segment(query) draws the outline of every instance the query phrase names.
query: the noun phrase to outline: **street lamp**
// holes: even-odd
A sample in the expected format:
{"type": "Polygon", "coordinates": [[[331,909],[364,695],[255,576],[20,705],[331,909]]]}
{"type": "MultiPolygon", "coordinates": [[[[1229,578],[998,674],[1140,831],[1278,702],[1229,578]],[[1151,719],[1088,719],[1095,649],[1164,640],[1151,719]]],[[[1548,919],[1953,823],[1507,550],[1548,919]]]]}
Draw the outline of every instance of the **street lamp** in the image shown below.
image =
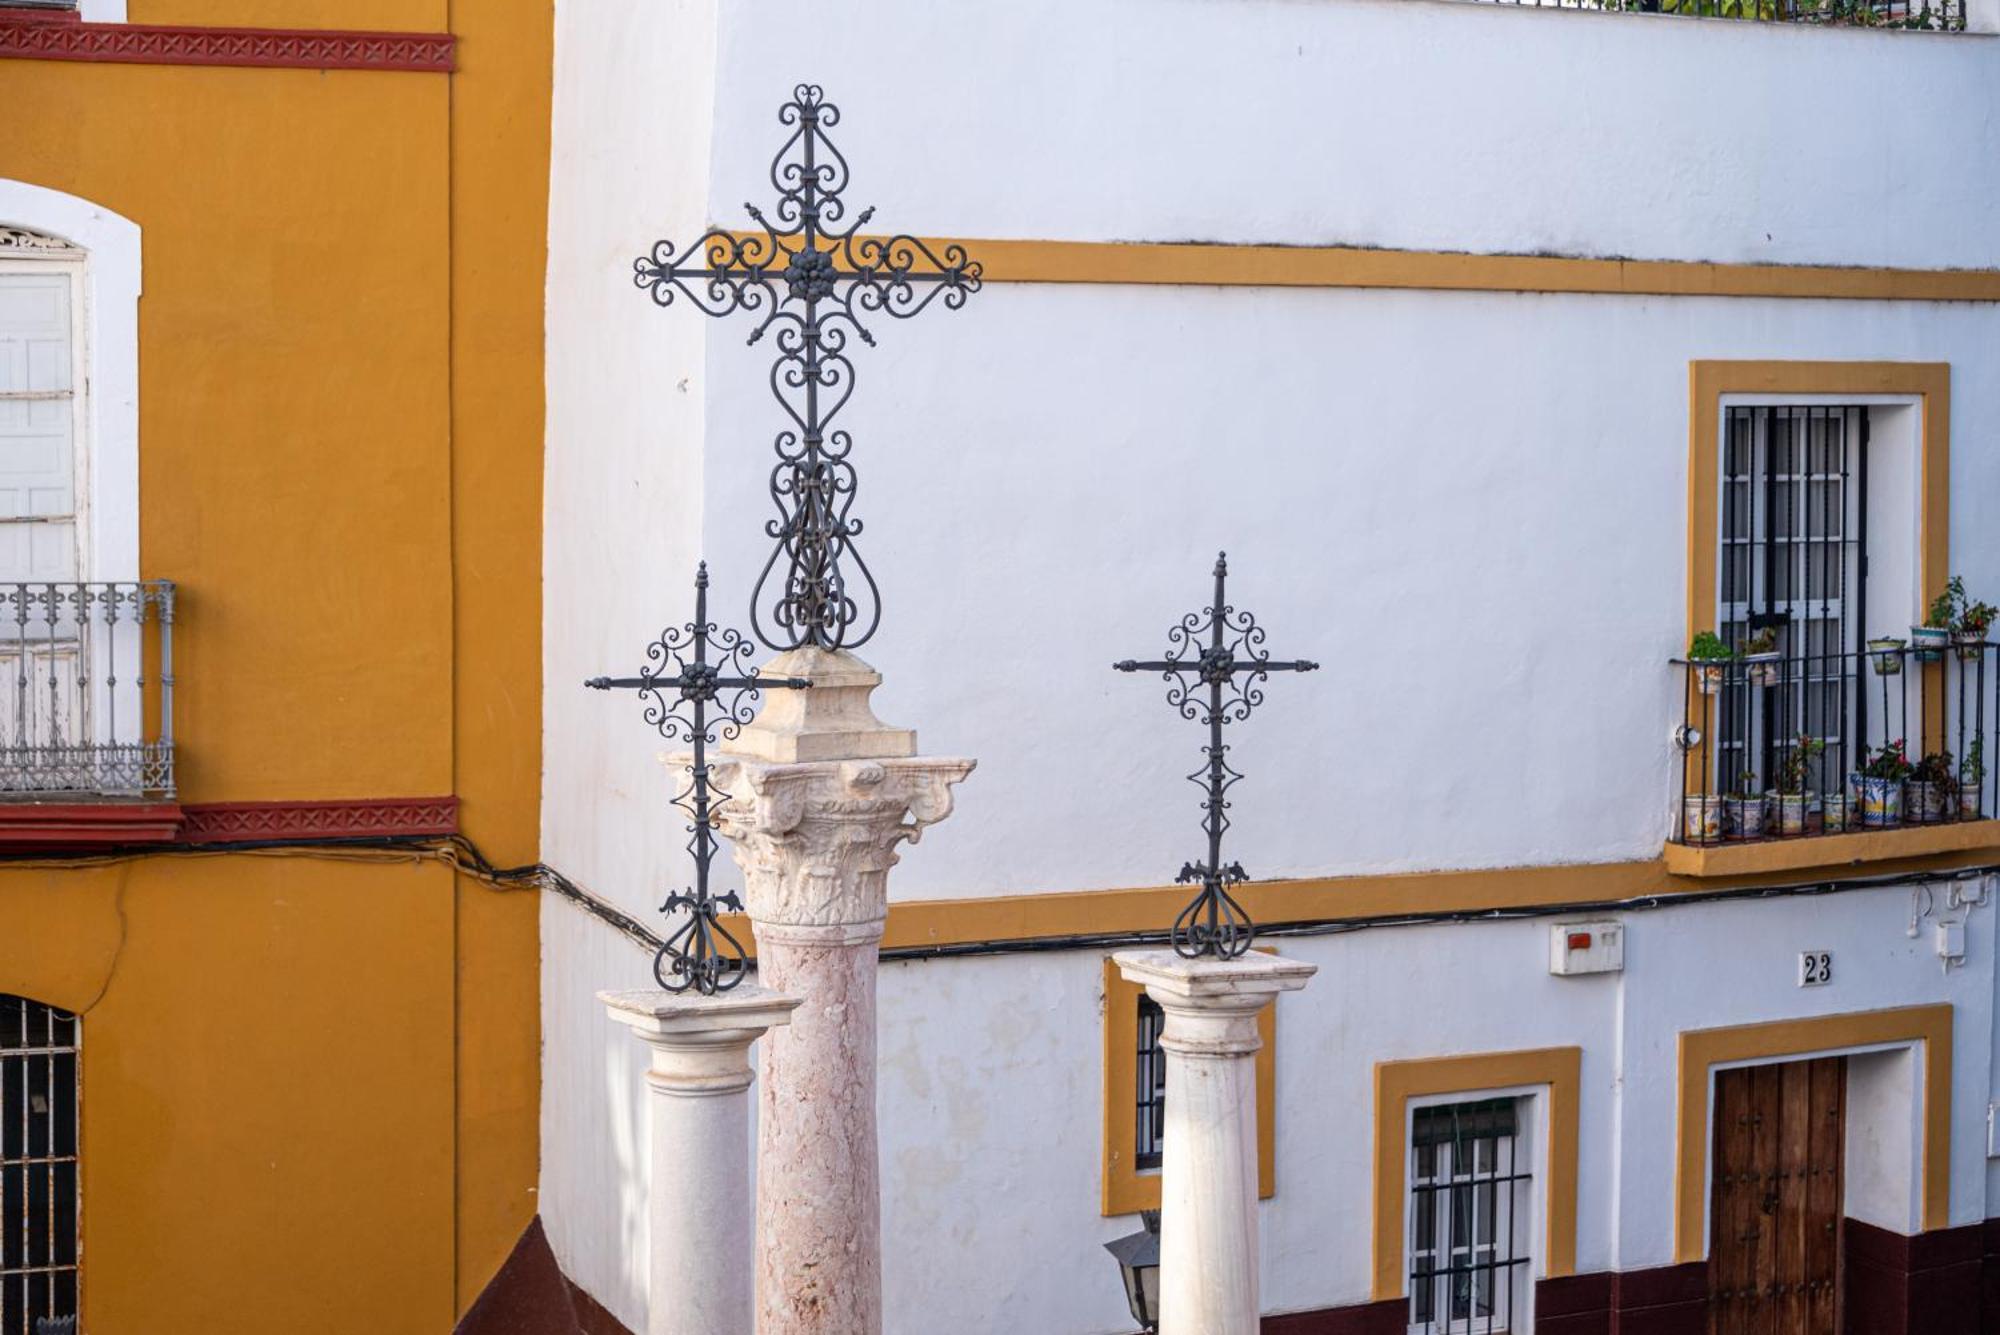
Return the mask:
{"type": "Polygon", "coordinates": [[[1142,1230],[1103,1245],[1118,1261],[1131,1313],[1146,1332],[1156,1332],[1159,1319],[1159,1211],[1141,1211],[1142,1230]]]}

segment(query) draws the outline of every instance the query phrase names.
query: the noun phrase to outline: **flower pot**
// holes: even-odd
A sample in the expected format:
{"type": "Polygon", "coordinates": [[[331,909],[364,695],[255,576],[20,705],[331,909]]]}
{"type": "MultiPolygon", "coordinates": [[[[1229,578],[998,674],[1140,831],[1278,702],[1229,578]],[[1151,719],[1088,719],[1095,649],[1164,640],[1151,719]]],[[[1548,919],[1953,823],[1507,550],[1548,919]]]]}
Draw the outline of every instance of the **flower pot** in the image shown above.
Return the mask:
{"type": "Polygon", "coordinates": [[[1780,674],[1780,653],[1771,652],[1744,656],[1744,660],[1748,677],[1752,684],[1761,687],[1767,687],[1777,685],[1780,674]]]}
{"type": "Polygon", "coordinates": [[[1872,657],[1875,673],[1883,676],[1900,674],[1902,670],[1902,652],[1906,641],[1891,637],[1867,640],[1867,648],[1872,657]]]}
{"type": "Polygon", "coordinates": [[[1775,792],[1766,795],[1766,804],[1774,834],[1785,836],[1803,835],[1806,831],[1807,818],[1810,800],[1807,794],[1780,794],[1775,792]]]}
{"type": "Polygon", "coordinates": [[[1695,671],[1698,688],[1701,694],[1711,696],[1718,694],[1723,686],[1726,672],[1726,662],[1722,660],[1693,660],[1691,664],[1695,671]]]}
{"type": "Polygon", "coordinates": [[[1912,626],[1910,639],[1917,661],[1926,663],[1939,661],[1951,638],[1950,631],[1946,628],[1922,626],[1912,626]]]}
{"type": "Polygon", "coordinates": [[[1682,831],[1682,843],[1711,843],[1720,841],[1725,835],[1725,799],[1715,795],[1694,795],[1683,798],[1682,831]]]}
{"type": "Polygon", "coordinates": [[[1852,816],[1852,807],[1847,794],[1826,794],[1821,798],[1822,830],[1827,833],[1843,832],[1849,829],[1852,816]]]}
{"type": "Polygon", "coordinates": [[[1983,814],[1982,810],[1981,787],[1979,782],[1967,780],[1960,782],[1958,800],[1960,819],[1980,819],[1983,814]]]}
{"type": "Polygon", "coordinates": [[[1988,628],[1982,627],[1976,630],[1959,630],[1952,633],[1952,642],[1956,648],[1957,655],[1961,661],[1976,661],[1982,656],[1988,628]]]}
{"type": "Polygon", "coordinates": [[[1898,780],[1874,778],[1856,775],[1852,780],[1860,813],[1860,823],[1863,828],[1882,828],[1899,825],[1902,820],[1904,795],[1902,782],[1898,780]]]}
{"type": "Polygon", "coordinates": [[[1913,823],[1935,823],[1944,819],[1946,808],[1946,787],[1938,782],[1911,780],[1906,783],[1905,810],[1906,818],[1913,823]]]}
{"type": "Polygon", "coordinates": [[[1729,838],[1741,840],[1757,839],[1765,835],[1766,802],[1762,796],[1750,797],[1732,796],[1725,799],[1728,812],[1729,838]]]}

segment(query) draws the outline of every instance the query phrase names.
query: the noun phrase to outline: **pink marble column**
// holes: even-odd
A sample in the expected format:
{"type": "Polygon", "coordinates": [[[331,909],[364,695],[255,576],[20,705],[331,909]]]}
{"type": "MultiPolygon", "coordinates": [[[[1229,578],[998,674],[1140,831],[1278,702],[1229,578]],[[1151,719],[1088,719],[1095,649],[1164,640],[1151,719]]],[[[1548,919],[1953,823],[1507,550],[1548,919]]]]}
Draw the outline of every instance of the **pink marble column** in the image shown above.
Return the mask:
{"type": "Polygon", "coordinates": [[[758,718],[711,761],[713,782],[728,796],[717,819],[745,876],[745,903],[755,931],[760,985],[802,999],[788,1026],[771,1031],[762,1045],[756,1215],[756,1329],[759,1335],[879,1335],[882,1330],[880,1192],[876,1112],[876,968],[887,908],[886,878],[901,845],[951,813],[953,787],[974,768],[971,759],[918,757],[914,732],[881,725],[867,704],[879,676],[849,653],[805,649],[782,655],[765,672],[814,680],[810,691],[772,692],[758,718]]]}

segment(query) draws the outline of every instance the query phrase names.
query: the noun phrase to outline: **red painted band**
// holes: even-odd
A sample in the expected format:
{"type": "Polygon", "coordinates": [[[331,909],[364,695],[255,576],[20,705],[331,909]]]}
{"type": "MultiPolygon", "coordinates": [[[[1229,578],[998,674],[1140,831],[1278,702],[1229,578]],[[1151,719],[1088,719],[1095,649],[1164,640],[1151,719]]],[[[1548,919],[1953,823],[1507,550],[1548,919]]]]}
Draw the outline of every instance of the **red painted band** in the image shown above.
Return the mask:
{"type": "Polygon", "coordinates": [[[176,65],[450,72],[455,68],[455,36],[448,33],[403,33],[60,22],[9,14],[0,18],[0,58],[176,65]]]}
{"type": "Polygon", "coordinates": [[[179,841],[188,844],[448,836],[458,832],[458,799],[454,796],[428,798],[315,800],[197,804],[186,806],[179,841]]]}

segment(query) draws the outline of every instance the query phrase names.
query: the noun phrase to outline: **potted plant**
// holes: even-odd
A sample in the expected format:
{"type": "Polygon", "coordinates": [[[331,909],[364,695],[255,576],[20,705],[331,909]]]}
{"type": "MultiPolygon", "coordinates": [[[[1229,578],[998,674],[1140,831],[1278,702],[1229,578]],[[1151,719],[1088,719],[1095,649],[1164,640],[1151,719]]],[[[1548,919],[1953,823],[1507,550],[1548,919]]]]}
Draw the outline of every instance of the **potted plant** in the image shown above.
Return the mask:
{"type": "Polygon", "coordinates": [[[1976,661],[1983,651],[1989,630],[2000,611],[1990,604],[1969,599],[1965,593],[1962,580],[1954,575],[1947,589],[1956,600],[1957,612],[1952,624],[1952,640],[1957,647],[1960,660],[1976,661]]]}
{"type": "Polygon", "coordinates": [[[1707,844],[1721,841],[1725,835],[1725,817],[1727,800],[1719,794],[1687,794],[1683,799],[1682,831],[1681,840],[1685,843],[1707,844]]]}
{"type": "Polygon", "coordinates": [[[1919,823],[1935,823],[1944,819],[1949,805],[1955,802],[1957,786],[1952,757],[1949,752],[1936,751],[1927,754],[1913,766],[1906,784],[1905,814],[1909,820],[1919,823]]]}
{"type": "Polygon", "coordinates": [[[1900,739],[1878,750],[1874,748],[1865,749],[1863,767],[1852,776],[1863,828],[1882,828],[1901,824],[1905,783],[1912,770],[1905,753],[1905,742],[1900,739]]]}
{"type": "Polygon", "coordinates": [[[1735,656],[1729,646],[1713,631],[1704,631],[1694,637],[1688,652],[1688,661],[1694,670],[1700,692],[1704,695],[1716,695],[1724,683],[1727,665],[1735,656]]]}
{"type": "Polygon", "coordinates": [[[1822,817],[1821,828],[1824,833],[1845,832],[1852,825],[1854,805],[1847,792],[1843,791],[1822,793],[1820,800],[1822,817]]]}
{"type": "Polygon", "coordinates": [[[1806,781],[1812,762],[1825,750],[1823,741],[1801,733],[1794,741],[1777,767],[1774,789],[1768,796],[1770,817],[1778,835],[1790,836],[1805,834],[1809,799],[1806,789],[1806,781]]]}
{"type": "Polygon", "coordinates": [[[1967,744],[1966,751],[1959,773],[1958,792],[1961,819],[1975,819],[1981,816],[1981,790],[1985,777],[1983,758],[1983,737],[1975,737],[1967,744]]]}
{"type": "Polygon", "coordinates": [[[1956,601],[1949,586],[1933,600],[1927,611],[1924,621],[1911,627],[1911,640],[1918,662],[1933,662],[1939,660],[1950,641],[1956,601]]]}
{"type": "Polygon", "coordinates": [[[1736,788],[1726,798],[1730,837],[1741,840],[1762,838],[1765,831],[1766,804],[1764,795],[1759,789],[1755,770],[1745,770],[1738,775],[1736,788]]]}
{"type": "Polygon", "coordinates": [[[1878,637],[1867,640],[1867,646],[1876,674],[1884,676],[1901,674],[1903,653],[1907,641],[1894,637],[1878,637]]]}
{"type": "Polygon", "coordinates": [[[1750,682],[1761,687],[1776,685],[1779,675],[1778,628],[1772,625],[1759,632],[1743,645],[1741,655],[1746,665],[1750,682]]]}

